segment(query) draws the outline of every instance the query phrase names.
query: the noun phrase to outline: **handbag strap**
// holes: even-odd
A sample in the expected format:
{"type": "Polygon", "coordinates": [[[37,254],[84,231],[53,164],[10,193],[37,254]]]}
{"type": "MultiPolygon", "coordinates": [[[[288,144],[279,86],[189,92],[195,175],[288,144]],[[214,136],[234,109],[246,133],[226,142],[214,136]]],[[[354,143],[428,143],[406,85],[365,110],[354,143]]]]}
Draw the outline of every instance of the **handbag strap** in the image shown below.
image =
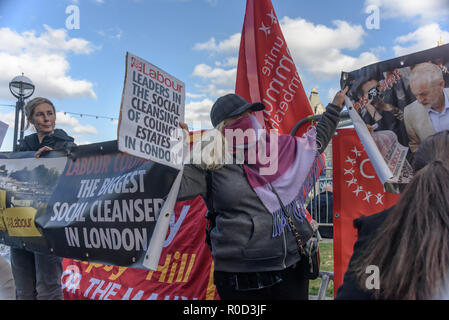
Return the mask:
{"type": "Polygon", "coordinates": [[[276,196],[281,206],[282,210],[295,237],[298,246],[299,252],[302,256],[306,254],[304,248],[300,235],[290,216],[288,215],[287,210],[280,198],[280,197],[271,183],[270,182],[270,186],[273,192],[276,196]]]}

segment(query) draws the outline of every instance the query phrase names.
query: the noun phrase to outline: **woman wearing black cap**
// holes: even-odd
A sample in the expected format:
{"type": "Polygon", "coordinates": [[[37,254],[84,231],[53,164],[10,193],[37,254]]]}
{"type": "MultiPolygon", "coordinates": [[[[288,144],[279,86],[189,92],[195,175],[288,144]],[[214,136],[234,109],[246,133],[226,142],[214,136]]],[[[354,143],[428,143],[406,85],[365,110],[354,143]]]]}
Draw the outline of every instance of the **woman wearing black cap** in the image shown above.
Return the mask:
{"type": "MultiPolygon", "coordinates": [[[[304,200],[319,174],[318,163],[320,159],[319,153],[323,152],[333,135],[339,120],[340,111],[344,104],[347,88],[337,94],[316,126],[309,130],[303,137],[299,138],[288,135],[269,135],[261,127],[251,112],[262,110],[266,107],[261,103],[249,103],[236,94],[229,94],[219,98],[214,104],[211,111],[211,121],[215,128],[202,139],[214,143],[212,148],[208,144],[199,150],[202,154],[207,149],[207,154],[201,157],[202,162],[184,165],[184,173],[177,200],[186,200],[201,195],[213,217],[210,222],[215,224],[210,233],[211,254],[214,260],[214,281],[221,299],[264,299],[268,300],[281,299],[308,299],[308,282],[303,273],[296,239],[290,229],[283,212],[281,203],[272,190],[273,186],[296,226],[305,221],[304,200]],[[271,150],[268,154],[275,163],[267,163],[267,159],[259,156],[261,150],[271,150]],[[239,140],[238,132],[254,132],[239,140]]],[[[192,151],[193,157],[198,156],[198,149],[192,151]]],[[[188,130],[187,126],[181,122],[181,128],[188,130]]]]}

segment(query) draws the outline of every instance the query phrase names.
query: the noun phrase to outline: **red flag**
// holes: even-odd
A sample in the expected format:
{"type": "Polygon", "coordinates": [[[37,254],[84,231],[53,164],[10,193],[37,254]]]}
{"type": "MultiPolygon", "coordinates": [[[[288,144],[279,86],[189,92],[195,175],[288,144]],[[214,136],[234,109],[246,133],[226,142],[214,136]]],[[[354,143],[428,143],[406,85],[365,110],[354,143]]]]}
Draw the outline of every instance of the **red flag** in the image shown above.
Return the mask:
{"type": "Polygon", "coordinates": [[[333,184],[334,194],[333,198],[334,252],[334,294],[336,294],[338,288],[343,282],[343,278],[348,266],[349,261],[353,251],[353,247],[357,239],[357,231],[353,226],[353,220],[362,216],[367,216],[384,210],[391,207],[397,202],[399,195],[396,194],[386,193],[374,170],[361,142],[354,129],[338,129],[332,141],[333,151],[333,184]]]}
{"type": "MultiPolygon", "coordinates": [[[[258,120],[269,129],[278,129],[280,134],[289,133],[297,122],[313,113],[303,87],[299,76],[283,35],[276,15],[270,0],[247,0],[246,10],[240,46],[235,92],[250,102],[264,102],[266,109],[257,113],[258,120]]],[[[301,134],[306,131],[307,126],[302,126],[296,133],[301,134]]]]}

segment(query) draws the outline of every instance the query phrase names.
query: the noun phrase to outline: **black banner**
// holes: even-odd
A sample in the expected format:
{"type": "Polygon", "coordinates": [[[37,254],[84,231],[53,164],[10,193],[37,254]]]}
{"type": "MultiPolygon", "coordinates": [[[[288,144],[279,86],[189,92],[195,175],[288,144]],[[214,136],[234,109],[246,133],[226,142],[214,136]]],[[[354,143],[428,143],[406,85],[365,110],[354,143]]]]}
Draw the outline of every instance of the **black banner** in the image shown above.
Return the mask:
{"type": "Polygon", "coordinates": [[[81,146],[74,149],[67,155],[53,151],[38,159],[34,159],[34,152],[8,153],[0,154],[0,186],[3,190],[4,198],[0,222],[0,240],[7,245],[64,257],[107,264],[140,268],[161,208],[178,171],[169,167],[118,152],[116,140],[103,143],[81,146]]]}

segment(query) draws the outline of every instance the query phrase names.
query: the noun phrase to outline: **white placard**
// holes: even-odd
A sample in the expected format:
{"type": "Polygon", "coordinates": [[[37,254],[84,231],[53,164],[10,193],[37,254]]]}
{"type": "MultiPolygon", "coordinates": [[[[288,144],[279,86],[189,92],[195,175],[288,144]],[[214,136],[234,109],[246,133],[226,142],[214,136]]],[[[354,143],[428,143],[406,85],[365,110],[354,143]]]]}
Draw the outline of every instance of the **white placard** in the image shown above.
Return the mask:
{"type": "Polygon", "coordinates": [[[118,130],[118,149],[131,155],[160,163],[178,169],[182,169],[182,146],[179,142],[183,139],[183,134],[178,125],[179,121],[184,121],[185,98],[185,86],[183,82],[148,62],[128,52],[126,58],[126,70],[118,130]]]}
{"type": "Polygon", "coordinates": [[[7,132],[9,125],[6,123],[2,121],[0,121],[0,147],[1,147],[7,132]]]}

